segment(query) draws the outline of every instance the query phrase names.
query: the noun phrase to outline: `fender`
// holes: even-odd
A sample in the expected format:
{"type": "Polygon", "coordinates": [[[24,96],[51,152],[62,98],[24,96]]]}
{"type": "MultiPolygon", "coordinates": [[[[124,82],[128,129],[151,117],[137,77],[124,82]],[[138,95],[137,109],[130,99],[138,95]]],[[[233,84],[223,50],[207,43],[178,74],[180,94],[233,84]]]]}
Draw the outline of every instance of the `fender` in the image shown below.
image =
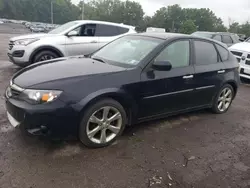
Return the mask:
{"type": "Polygon", "coordinates": [[[48,49],[55,51],[62,57],[64,57],[64,55],[61,51],[54,47],[49,45],[45,45],[45,46],[38,47],[38,48],[34,50],[30,56],[29,61],[30,63],[31,61],[34,57],[34,56],[38,51],[45,50],[50,50],[48,49]]]}
{"type": "Polygon", "coordinates": [[[130,94],[123,89],[119,88],[105,88],[107,89],[102,89],[92,93],[83,98],[81,101],[76,104],[73,105],[73,108],[78,111],[82,111],[86,108],[89,107],[87,106],[96,100],[97,100],[101,98],[108,97],[112,98],[113,97],[118,97],[124,101],[129,108],[130,106],[131,112],[130,112],[131,117],[129,121],[130,122],[135,116],[137,114],[138,108],[136,101],[130,94]]]}

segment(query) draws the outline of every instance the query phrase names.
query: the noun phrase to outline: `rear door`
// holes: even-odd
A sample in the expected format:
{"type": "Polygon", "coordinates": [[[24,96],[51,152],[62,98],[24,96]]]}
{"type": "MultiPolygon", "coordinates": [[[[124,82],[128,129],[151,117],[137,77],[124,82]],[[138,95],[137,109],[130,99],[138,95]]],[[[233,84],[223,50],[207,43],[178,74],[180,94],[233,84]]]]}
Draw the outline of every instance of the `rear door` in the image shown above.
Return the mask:
{"type": "Polygon", "coordinates": [[[130,29],[126,28],[113,25],[103,24],[97,24],[96,32],[96,36],[100,37],[99,38],[99,46],[100,48],[106,44],[112,41],[126,33],[130,31],[128,30],[130,29]]]}
{"type": "Polygon", "coordinates": [[[195,74],[194,78],[195,82],[195,90],[194,94],[196,99],[195,104],[195,106],[202,106],[206,105],[211,104],[213,98],[217,92],[219,90],[224,79],[225,69],[225,67],[221,60],[218,52],[213,42],[203,40],[199,40],[195,39],[194,41],[193,39],[193,48],[195,53],[194,62],[195,74]]]}
{"type": "Polygon", "coordinates": [[[182,40],[175,41],[170,44],[156,57],[154,61],[169,61],[172,65],[172,69],[169,71],[164,71],[150,70],[142,72],[141,78],[142,82],[141,87],[142,98],[139,102],[139,117],[143,119],[145,117],[169,113],[187,109],[193,106],[193,102],[195,99],[193,95],[194,84],[193,80],[194,72],[194,68],[192,64],[191,52],[190,47],[190,42],[187,38],[182,40]]]}
{"type": "Polygon", "coordinates": [[[66,38],[66,43],[65,43],[68,56],[81,55],[86,55],[91,53],[97,50],[99,47],[98,42],[99,44],[99,38],[100,37],[96,36],[96,24],[85,24],[83,25],[78,27],[74,29],[78,33],[77,36],[73,36],[69,37],[66,38]]]}

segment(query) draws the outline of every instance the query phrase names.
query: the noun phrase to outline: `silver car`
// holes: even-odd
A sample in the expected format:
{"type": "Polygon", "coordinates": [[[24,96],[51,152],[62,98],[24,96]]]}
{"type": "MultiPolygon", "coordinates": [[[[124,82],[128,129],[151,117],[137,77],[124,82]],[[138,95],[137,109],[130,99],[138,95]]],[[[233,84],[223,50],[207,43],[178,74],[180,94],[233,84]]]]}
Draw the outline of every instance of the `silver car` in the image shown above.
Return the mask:
{"type": "Polygon", "coordinates": [[[75,21],[69,22],[56,28],[48,33],[23,35],[21,36],[11,38],[9,42],[8,55],[10,61],[19,66],[24,67],[36,62],[47,60],[60,57],[80,55],[86,55],[91,53],[97,50],[109,42],[117,38],[130,33],[136,33],[135,27],[127,25],[108,22],[88,20],[83,20],[79,21],[75,21]]]}

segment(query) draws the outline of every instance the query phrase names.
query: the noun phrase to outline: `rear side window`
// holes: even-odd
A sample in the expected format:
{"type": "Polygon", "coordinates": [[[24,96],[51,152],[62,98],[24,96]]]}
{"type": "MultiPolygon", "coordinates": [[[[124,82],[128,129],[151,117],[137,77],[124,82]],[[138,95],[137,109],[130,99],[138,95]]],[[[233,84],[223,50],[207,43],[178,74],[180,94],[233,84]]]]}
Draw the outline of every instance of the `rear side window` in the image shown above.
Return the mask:
{"type": "Polygon", "coordinates": [[[130,29],[114,26],[112,25],[98,24],[96,30],[96,36],[105,37],[115,36],[126,33],[130,29]]]}
{"type": "Polygon", "coordinates": [[[118,31],[119,34],[123,34],[128,32],[130,30],[127,28],[121,27],[117,27],[118,31]]]}
{"type": "Polygon", "coordinates": [[[222,40],[221,39],[221,35],[215,35],[213,38],[213,39],[221,42],[222,40]]]}
{"type": "Polygon", "coordinates": [[[221,59],[223,62],[228,60],[229,56],[229,54],[228,50],[221,46],[217,44],[216,43],[216,47],[219,52],[219,53],[221,57],[221,59]]]}
{"type": "Polygon", "coordinates": [[[225,43],[229,44],[233,43],[233,42],[230,36],[226,35],[222,35],[222,42],[225,43]]]}
{"type": "Polygon", "coordinates": [[[213,64],[217,63],[219,59],[218,56],[217,52],[213,44],[209,42],[201,41],[194,41],[195,55],[196,64],[199,65],[204,65],[213,64]]]}

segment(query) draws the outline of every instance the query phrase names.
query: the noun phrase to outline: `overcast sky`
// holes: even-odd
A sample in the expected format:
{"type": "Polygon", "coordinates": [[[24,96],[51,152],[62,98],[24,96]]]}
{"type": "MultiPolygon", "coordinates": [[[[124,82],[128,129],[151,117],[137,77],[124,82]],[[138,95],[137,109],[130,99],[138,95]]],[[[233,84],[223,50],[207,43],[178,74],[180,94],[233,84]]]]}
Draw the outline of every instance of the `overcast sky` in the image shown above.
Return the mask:
{"type": "MultiPolygon", "coordinates": [[[[209,8],[217,15],[215,16],[221,17],[225,24],[228,25],[229,21],[229,17],[231,20],[231,22],[236,21],[241,23],[246,21],[249,20],[250,22],[250,0],[196,0],[136,0],[134,1],[140,2],[146,14],[152,16],[156,10],[157,10],[161,7],[176,4],[178,4],[182,7],[187,8],[209,8]]],[[[77,3],[81,0],[72,0],[73,3],[77,3]]],[[[85,0],[86,3],[89,0],[85,0]]]]}

